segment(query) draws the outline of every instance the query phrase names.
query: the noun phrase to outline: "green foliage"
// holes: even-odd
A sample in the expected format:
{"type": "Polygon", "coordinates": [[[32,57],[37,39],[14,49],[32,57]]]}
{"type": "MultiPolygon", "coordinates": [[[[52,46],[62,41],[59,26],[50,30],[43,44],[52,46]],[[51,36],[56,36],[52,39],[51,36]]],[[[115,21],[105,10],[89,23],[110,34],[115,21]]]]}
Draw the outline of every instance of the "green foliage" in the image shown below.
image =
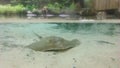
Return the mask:
{"type": "Polygon", "coordinates": [[[93,6],[93,0],[85,0],[85,7],[88,8],[92,8],[93,6]]]}
{"type": "Polygon", "coordinates": [[[72,2],[74,0],[50,0],[51,3],[56,3],[56,2],[64,6],[64,7],[68,7],[72,2]]]}
{"type": "Polygon", "coordinates": [[[49,9],[54,11],[55,12],[60,13],[61,12],[61,8],[62,9],[66,10],[66,8],[71,11],[72,10],[76,9],[75,8],[75,4],[73,3],[70,4],[66,6],[66,4],[64,2],[63,4],[56,2],[52,3],[49,3],[47,6],[49,9]]]}
{"type": "Polygon", "coordinates": [[[73,2],[69,7],[70,10],[74,10],[75,8],[75,4],[73,2]]]}
{"type": "Polygon", "coordinates": [[[47,6],[48,8],[54,12],[59,13],[65,9],[68,8],[68,12],[69,10],[73,10],[75,7],[74,3],[73,2],[72,4],[73,0],[10,0],[11,4],[12,5],[0,5],[0,14],[13,14],[18,13],[25,10],[29,10],[34,11],[35,9],[39,9],[38,10],[42,8],[44,7],[42,6],[47,6]]]}
{"type": "Polygon", "coordinates": [[[31,10],[35,8],[39,8],[50,2],[50,0],[11,0],[11,3],[16,5],[17,4],[21,4],[27,8],[29,10],[31,10]]]}
{"type": "Polygon", "coordinates": [[[60,4],[56,2],[57,3],[52,4],[48,4],[47,7],[51,10],[53,10],[53,12],[59,13],[61,9],[63,6],[60,4]]]}
{"type": "Polygon", "coordinates": [[[52,9],[56,8],[56,10],[59,10],[59,7],[62,7],[60,6],[64,7],[69,6],[71,4],[72,0],[11,0],[11,3],[16,5],[17,4],[21,4],[30,10],[34,9],[35,8],[42,8],[42,7],[47,5],[50,9],[52,9]]]}
{"type": "Polygon", "coordinates": [[[9,4],[7,5],[0,5],[0,14],[7,14],[5,15],[15,14],[19,13],[25,10],[26,9],[22,6],[24,5],[19,5],[13,6],[9,4]]]}
{"type": "Polygon", "coordinates": [[[35,6],[36,5],[27,5],[26,8],[28,10],[34,11],[32,10],[36,8],[35,6]]]}

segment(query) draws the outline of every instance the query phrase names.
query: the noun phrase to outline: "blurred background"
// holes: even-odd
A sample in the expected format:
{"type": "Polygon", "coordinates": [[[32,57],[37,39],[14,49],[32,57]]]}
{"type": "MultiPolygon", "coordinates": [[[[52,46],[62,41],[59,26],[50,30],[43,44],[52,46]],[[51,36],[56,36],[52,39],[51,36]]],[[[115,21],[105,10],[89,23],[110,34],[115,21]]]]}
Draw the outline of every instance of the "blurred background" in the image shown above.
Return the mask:
{"type": "Polygon", "coordinates": [[[0,16],[4,16],[9,17],[13,16],[24,17],[28,16],[35,17],[39,17],[44,16],[44,14],[48,17],[52,17],[73,18],[77,19],[82,18],[89,18],[87,19],[92,18],[102,19],[111,18],[109,19],[119,18],[120,16],[120,0],[0,0],[0,16]],[[44,11],[45,10],[47,11],[44,11]]]}

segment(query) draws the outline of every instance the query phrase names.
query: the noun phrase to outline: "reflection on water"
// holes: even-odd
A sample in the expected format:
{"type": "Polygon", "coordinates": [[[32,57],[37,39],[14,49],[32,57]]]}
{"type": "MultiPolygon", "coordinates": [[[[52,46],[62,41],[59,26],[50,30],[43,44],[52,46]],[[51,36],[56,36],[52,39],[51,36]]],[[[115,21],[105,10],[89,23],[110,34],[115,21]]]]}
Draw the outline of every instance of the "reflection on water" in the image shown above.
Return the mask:
{"type": "Polygon", "coordinates": [[[102,23],[61,23],[47,24],[41,24],[37,23],[27,24],[29,23],[23,24],[5,24],[1,23],[0,26],[1,32],[4,31],[2,32],[7,32],[8,30],[8,32],[12,30],[15,31],[20,31],[18,32],[23,31],[23,32],[26,31],[24,32],[40,31],[46,33],[52,32],[53,34],[54,30],[57,30],[59,33],[59,31],[63,31],[64,33],[64,31],[71,32],[77,32],[81,33],[84,32],[89,33],[87,32],[92,33],[99,33],[109,35],[119,34],[120,33],[119,29],[120,31],[120,24],[118,24],[120,23],[116,24],[108,23],[110,24],[102,23]]]}
{"type": "Polygon", "coordinates": [[[60,29],[63,28],[61,29],[71,31],[75,32],[79,32],[77,31],[82,32],[83,31],[95,33],[98,32],[96,33],[100,33],[108,35],[113,35],[117,33],[119,34],[120,33],[119,28],[120,30],[120,24],[116,24],[108,23],[110,24],[101,23],[103,24],[99,23],[81,23],[83,24],[77,23],[71,23],[73,24],[65,23],[61,23],[63,24],[60,23],[58,25],[57,23],[58,26],[56,27],[60,29]]]}

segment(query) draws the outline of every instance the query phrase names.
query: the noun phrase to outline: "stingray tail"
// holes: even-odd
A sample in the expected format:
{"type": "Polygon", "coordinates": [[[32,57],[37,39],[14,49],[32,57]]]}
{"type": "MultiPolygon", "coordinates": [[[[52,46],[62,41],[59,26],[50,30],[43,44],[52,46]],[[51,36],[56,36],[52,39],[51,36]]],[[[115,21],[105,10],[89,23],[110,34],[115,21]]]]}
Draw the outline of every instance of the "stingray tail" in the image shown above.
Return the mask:
{"type": "Polygon", "coordinates": [[[43,37],[39,35],[33,31],[32,31],[34,35],[38,37],[40,39],[43,37]]]}

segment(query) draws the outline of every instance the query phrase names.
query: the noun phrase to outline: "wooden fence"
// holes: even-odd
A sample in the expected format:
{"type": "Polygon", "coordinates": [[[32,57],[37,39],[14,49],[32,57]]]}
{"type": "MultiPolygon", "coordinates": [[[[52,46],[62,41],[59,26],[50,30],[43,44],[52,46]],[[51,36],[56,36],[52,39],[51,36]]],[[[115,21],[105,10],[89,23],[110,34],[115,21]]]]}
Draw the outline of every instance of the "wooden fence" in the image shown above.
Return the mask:
{"type": "Polygon", "coordinates": [[[116,9],[120,8],[120,0],[94,0],[93,3],[94,5],[93,6],[95,10],[105,10],[116,9]]]}

